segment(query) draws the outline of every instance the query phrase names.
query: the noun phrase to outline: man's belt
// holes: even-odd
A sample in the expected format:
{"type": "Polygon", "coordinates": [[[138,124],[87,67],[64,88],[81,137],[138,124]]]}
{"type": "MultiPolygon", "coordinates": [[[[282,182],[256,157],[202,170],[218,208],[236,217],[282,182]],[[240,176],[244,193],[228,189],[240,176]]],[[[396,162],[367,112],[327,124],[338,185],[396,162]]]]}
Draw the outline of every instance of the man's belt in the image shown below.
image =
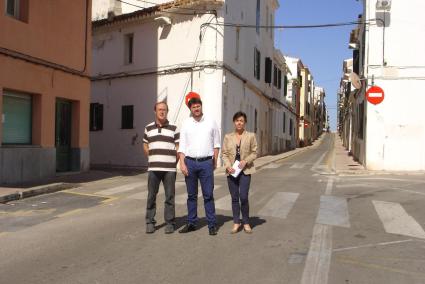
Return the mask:
{"type": "Polygon", "coordinates": [[[206,161],[212,159],[212,156],[203,157],[197,158],[187,156],[184,158],[188,158],[187,159],[199,162],[206,161]]]}

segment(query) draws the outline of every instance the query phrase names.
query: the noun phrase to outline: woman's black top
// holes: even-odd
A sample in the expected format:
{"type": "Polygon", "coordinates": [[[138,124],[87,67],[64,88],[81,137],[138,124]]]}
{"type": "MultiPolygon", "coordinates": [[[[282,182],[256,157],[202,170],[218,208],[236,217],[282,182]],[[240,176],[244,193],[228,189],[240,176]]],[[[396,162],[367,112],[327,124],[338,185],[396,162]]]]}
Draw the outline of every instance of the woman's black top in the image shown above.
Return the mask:
{"type": "Polygon", "coordinates": [[[235,160],[236,160],[240,161],[241,157],[240,156],[240,152],[241,140],[240,142],[237,146],[236,144],[236,153],[235,160]]]}

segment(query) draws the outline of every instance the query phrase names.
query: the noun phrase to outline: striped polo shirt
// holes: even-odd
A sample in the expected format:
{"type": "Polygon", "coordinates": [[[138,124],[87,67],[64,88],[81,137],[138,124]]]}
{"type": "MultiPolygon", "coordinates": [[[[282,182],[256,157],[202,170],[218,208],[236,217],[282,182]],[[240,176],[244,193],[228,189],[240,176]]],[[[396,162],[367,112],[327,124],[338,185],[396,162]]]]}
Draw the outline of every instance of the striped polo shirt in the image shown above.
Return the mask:
{"type": "Polygon", "coordinates": [[[176,147],[176,143],[179,143],[180,135],[177,129],[177,126],[170,124],[168,120],[161,127],[154,122],[148,124],[145,128],[143,142],[148,144],[149,148],[148,165],[148,171],[176,171],[177,155],[176,147]]]}

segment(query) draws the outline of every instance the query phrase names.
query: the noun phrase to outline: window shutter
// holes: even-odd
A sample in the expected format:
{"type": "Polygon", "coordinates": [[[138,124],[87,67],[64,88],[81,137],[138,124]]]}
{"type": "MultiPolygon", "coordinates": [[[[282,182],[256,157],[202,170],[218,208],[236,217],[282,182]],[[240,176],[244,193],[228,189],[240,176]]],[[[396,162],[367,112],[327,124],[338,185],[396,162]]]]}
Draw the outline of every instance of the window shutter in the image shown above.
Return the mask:
{"type": "Polygon", "coordinates": [[[6,91],[3,96],[3,128],[2,143],[7,144],[32,144],[32,99],[30,95],[20,94],[6,91]]]}
{"type": "Polygon", "coordinates": [[[103,104],[99,104],[98,106],[98,110],[96,114],[97,114],[96,120],[97,122],[97,130],[103,130],[103,104]]]}
{"type": "Polygon", "coordinates": [[[272,59],[271,61],[270,57],[266,57],[265,60],[265,82],[270,84],[271,83],[272,67],[272,59]]]}

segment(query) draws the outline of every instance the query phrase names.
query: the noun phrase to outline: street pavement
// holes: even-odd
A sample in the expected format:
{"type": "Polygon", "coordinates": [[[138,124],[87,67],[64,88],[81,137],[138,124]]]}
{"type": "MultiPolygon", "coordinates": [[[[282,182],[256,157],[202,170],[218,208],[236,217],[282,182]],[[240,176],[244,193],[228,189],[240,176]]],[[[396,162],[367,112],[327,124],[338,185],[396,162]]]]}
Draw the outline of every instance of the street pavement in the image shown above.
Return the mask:
{"type": "MultiPolygon", "coordinates": [[[[257,160],[258,172],[251,177],[250,206],[253,234],[229,234],[232,226],[230,196],[222,169],[217,169],[215,177],[215,200],[219,229],[218,236],[209,236],[201,196],[198,201],[199,222],[197,231],[187,234],[164,234],[163,213],[164,194],[161,188],[157,203],[157,231],[151,235],[145,234],[144,213],[147,195],[146,174],[98,174],[101,178],[80,179],[77,187],[53,193],[9,202],[0,206],[0,283],[242,283],[425,283],[425,181],[423,173],[380,173],[367,171],[350,157],[335,134],[326,134],[311,146],[274,156],[263,157],[257,160]]],[[[186,196],[183,176],[178,175],[176,186],[176,228],[181,228],[185,224],[186,210],[186,196]]]]}

